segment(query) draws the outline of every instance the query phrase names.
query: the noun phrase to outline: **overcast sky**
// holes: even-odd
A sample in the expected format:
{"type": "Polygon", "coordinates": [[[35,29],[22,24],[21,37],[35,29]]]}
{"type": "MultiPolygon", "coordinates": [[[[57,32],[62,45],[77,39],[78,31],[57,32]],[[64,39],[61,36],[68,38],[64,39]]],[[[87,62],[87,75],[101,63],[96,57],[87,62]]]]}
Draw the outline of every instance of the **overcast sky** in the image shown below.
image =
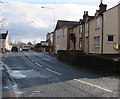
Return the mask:
{"type": "MultiPolygon", "coordinates": [[[[32,42],[36,40],[36,43],[41,41],[44,40],[45,40],[45,36],[47,32],[52,32],[54,28],[54,15],[55,15],[55,24],[57,23],[57,20],[61,20],[78,21],[82,18],[84,11],[89,11],[89,15],[94,15],[96,10],[100,9],[99,8],[100,0],[1,0],[2,2],[6,2],[8,3],[0,4],[0,11],[2,11],[1,16],[1,17],[5,18],[4,25],[5,23],[5,28],[9,30],[9,35],[13,41],[18,41],[27,42],[31,41],[32,42]],[[42,6],[45,7],[53,8],[54,9],[42,8],[41,8],[42,6]],[[54,10],[55,8],[55,13],[56,14],[54,14],[54,10]]],[[[116,5],[117,5],[119,0],[103,0],[103,4],[104,3],[108,5],[107,9],[108,9],[116,5]]]]}

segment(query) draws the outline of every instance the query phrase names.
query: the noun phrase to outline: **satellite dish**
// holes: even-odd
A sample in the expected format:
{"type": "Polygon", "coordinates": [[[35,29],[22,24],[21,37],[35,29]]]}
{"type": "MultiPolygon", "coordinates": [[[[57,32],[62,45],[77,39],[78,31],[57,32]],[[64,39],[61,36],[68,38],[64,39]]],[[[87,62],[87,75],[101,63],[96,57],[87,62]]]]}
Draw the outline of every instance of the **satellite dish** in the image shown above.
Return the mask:
{"type": "Polygon", "coordinates": [[[117,51],[119,48],[119,44],[115,43],[114,46],[114,47],[117,51]]]}

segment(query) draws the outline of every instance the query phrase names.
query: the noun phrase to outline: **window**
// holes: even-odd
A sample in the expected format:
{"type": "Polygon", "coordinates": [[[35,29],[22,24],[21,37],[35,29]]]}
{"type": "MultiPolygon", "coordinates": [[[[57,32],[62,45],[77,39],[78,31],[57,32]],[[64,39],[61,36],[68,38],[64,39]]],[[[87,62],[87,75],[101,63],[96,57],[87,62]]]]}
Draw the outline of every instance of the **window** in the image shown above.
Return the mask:
{"type": "Polygon", "coordinates": [[[82,38],[80,38],[79,41],[79,47],[82,48],[82,38]]]}
{"type": "Polygon", "coordinates": [[[57,36],[60,36],[60,31],[61,30],[57,31],[57,36]]]}
{"type": "Polygon", "coordinates": [[[100,37],[98,36],[96,37],[94,37],[94,47],[99,47],[100,43],[100,37]]]}
{"type": "Polygon", "coordinates": [[[86,23],[85,26],[85,31],[88,32],[88,23],[86,23]]]}
{"type": "Polygon", "coordinates": [[[114,36],[112,35],[108,35],[108,40],[109,42],[113,42],[114,40],[114,36]]]}
{"type": "Polygon", "coordinates": [[[63,35],[66,35],[67,33],[67,28],[64,28],[63,31],[63,35]]]}
{"type": "Polygon", "coordinates": [[[82,25],[80,25],[79,33],[82,33],[82,25]]]}
{"type": "Polygon", "coordinates": [[[100,28],[100,17],[97,17],[96,20],[96,28],[100,28]]]}

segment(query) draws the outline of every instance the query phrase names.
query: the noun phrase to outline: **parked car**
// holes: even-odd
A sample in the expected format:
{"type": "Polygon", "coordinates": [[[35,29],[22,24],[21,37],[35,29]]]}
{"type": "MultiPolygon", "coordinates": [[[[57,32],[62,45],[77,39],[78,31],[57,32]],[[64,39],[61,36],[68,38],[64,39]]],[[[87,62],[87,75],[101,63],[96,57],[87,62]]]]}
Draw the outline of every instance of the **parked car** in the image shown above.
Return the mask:
{"type": "Polygon", "coordinates": [[[13,52],[18,52],[18,48],[15,46],[13,46],[11,50],[13,52]]]}

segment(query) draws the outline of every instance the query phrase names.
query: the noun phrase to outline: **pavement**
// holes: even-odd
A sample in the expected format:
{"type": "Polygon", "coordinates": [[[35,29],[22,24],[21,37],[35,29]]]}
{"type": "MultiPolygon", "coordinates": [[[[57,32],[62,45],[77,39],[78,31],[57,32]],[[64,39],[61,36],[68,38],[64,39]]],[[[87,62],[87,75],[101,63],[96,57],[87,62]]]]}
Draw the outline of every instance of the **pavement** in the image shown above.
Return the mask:
{"type": "MultiPolygon", "coordinates": [[[[0,57],[1,58],[0,63],[0,76],[1,74],[0,81],[1,81],[0,85],[1,83],[0,87],[1,91],[0,89],[1,94],[0,95],[1,97],[0,98],[3,98],[1,99],[6,98],[12,99],[14,96],[14,99],[17,99],[17,94],[15,92],[14,86],[12,82],[12,80],[9,74],[8,69],[2,61],[5,57],[2,57],[1,59],[2,54],[0,57]]],[[[4,56],[6,56],[5,53],[4,56]]]]}
{"type": "MultiPolygon", "coordinates": [[[[15,96],[22,97],[99,97],[119,97],[118,89],[119,89],[118,83],[119,79],[113,75],[101,74],[92,72],[88,70],[84,70],[75,68],[70,65],[66,64],[51,56],[47,54],[38,52],[29,51],[27,52],[13,52],[4,57],[4,61],[3,61],[5,65],[12,80],[14,87],[13,87],[15,92],[11,92],[16,94],[15,95],[15,96]]],[[[6,72],[3,69],[3,78],[8,78],[3,80],[4,84],[3,83],[4,88],[3,92],[8,93],[5,91],[6,86],[11,86],[6,83],[7,82],[11,81],[10,80],[7,76],[6,72]]],[[[11,88],[6,88],[9,89],[11,88]]]]}

